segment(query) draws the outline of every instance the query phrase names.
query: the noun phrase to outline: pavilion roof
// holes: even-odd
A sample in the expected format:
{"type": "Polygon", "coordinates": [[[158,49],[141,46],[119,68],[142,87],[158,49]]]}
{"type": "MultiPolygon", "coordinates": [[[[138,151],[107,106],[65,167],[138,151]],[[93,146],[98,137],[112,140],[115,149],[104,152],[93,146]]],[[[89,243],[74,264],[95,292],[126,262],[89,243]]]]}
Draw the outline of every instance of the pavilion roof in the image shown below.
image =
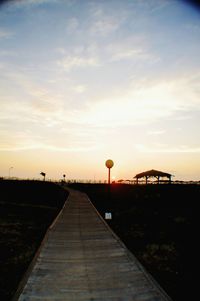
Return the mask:
{"type": "Polygon", "coordinates": [[[152,170],[147,171],[137,174],[136,175],[134,178],[138,178],[147,177],[145,176],[150,177],[158,177],[156,176],[163,177],[168,177],[168,178],[172,176],[171,174],[156,170],[152,169],[152,170]]]}

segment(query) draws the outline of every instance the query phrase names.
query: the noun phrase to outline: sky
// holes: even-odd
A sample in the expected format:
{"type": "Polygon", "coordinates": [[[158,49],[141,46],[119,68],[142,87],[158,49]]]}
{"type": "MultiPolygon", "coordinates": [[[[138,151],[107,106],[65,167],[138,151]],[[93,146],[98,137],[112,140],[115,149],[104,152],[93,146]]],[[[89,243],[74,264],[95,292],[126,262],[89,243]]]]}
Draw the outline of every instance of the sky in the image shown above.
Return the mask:
{"type": "Polygon", "coordinates": [[[19,0],[0,1],[0,177],[40,178],[40,172],[44,171],[48,179],[59,179],[66,173],[66,179],[103,180],[107,179],[107,169],[104,162],[108,159],[112,159],[114,163],[111,173],[113,179],[132,179],[138,173],[151,169],[157,169],[174,175],[174,180],[200,180],[200,20],[200,8],[193,2],[176,0],[19,0]]]}

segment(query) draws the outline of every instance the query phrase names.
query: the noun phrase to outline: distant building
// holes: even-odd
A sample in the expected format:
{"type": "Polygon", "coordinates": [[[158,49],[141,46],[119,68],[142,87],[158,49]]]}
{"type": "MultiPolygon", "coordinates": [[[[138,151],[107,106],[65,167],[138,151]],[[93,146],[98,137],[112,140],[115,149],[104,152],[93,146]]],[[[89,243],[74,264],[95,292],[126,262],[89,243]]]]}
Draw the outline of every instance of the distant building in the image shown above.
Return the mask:
{"type": "Polygon", "coordinates": [[[153,170],[146,171],[135,175],[137,176],[133,177],[136,178],[136,182],[138,185],[138,180],[142,178],[145,178],[146,185],[148,183],[148,179],[152,177],[156,178],[157,180],[158,185],[160,182],[160,178],[166,178],[168,179],[168,183],[171,183],[171,179],[172,175],[171,174],[156,170],[152,169],[153,170]]]}

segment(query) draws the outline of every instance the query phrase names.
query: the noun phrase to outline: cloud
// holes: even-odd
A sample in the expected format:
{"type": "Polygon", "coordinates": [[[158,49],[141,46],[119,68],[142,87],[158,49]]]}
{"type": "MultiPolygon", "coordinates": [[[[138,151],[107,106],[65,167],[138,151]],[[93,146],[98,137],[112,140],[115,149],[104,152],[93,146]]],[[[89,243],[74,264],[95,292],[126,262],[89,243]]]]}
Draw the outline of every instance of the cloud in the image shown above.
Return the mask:
{"type": "Polygon", "coordinates": [[[40,108],[34,108],[29,104],[20,108],[18,103],[14,104],[13,101],[11,108],[8,101],[8,106],[1,106],[2,110],[0,114],[0,121],[1,125],[0,134],[0,151],[15,151],[37,149],[62,152],[81,152],[93,150],[97,148],[95,141],[95,133],[88,131],[87,127],[78,127],[68,120],[68,112],[64,110],[56,114],[50,113],[40,108]],[[80,136],[84,132],[85,136],[80,136]]]}
{"type": "Polygon", "coordinates": [[[145,47],[140,47],[128,45],[111,45],[108,49],[108,53],[110,56],[110,61],[112,62],[116,62],[124,60],[128,61],[132,61],[132,60],[136,61],[140,60],[147,61],[147,60],[152,62],[154,63],[160,60],[160,58],[155,56],[149,52],[148,51],[145,47]]]}
{"type": "Polygon", "coordinates": [[[14,132],[19,127],[25,128],[34,127],[39,124],[45,128],[51,128],[57,126],[57,127],[62,123],[63,113],[63,96],[46,88],[40,83],[39,84],[34,80],[30,76],[29,72],[12,71],[6,70],[8,71],[3,73],[8,83],[5,86],[5,82],[2,82],[1,95],[1,104],[0,119],[2,124],[11,124],[15,125],[14,132]],[[12,85],[12,89],[8,88],[12,85]],[[16,95],[16,90],[18,92],[16,95]]]}
{"type": "Polygon", "coordinates": [[[197,23],[187,23],[183,26],[188,30],[190,30],[194,32],[195,33],[199,33],[200,31],[200,24],[196,22],[197,23]]]}
{"type": "MultiPolygon", "coordinates": [[[[56,118],[51,115],[47,114],[37,117],[32,109],[28,111],[28,106],[20,112],[15,105],[12,111],[8,112],[8,116],[0,119],[2,125],[0,131],[0,151],[10,151],[33,150],[40,149],[59,152],[86,152],[95,150],[100,147],[95,142],[95,136],[97,134],[86,127],[78,127],[69,121],[68,120],[68,113],[63,111],[61,115],[56,118]]],[[[4,116],[6,113],[4,109],[4,116]]]]}
{"type": "Polygon", "coordinates": [[[28,4],[26,5],[30,4],[34,5],[38,5],[46,3],[57,3],[61,1],[59,0],[21,0],[21,2],[26,3],[28,4]]]}
{"type": "Polygon", "coordinates": [[[41,89],[33,89],[27,92],[31,95],[32,99],[30,103],[33,109],[38,112],[41,113],[49,114],[53,113],[54,116],[57,111],[58,111],[61,104],[59,96],[52,96],[47,90],[43,88],[44,89],[39,88],[41,89]],[[55,100],[56,97],[56,102],[55,100]]]}
{"type": "Polygon", "coordinates": [[[113,18],[111,17],[104,17],[104,18],[100,20],[96,20],[92,25],[90,31],[91,34],[95,35],[99,35],[106,36],[112,33],[118,29],[119,27],[119,22],[113,18]]]}
{"type": "Polygon", "coordinates": [[[156,135],[161,135],[167,132],[164,130],[151,130],[150,132],[149,130],[147,134],[149,135],[158,136],[156,135]]]}
{"type": "Polygon", "coordinates": [[[2,28],[0,28],[0,39],[4,39],[9,38],[14,34],[12,32],[6,29],[2,28]]]}
{"type": "Polygon", "coordinates": [[[136,35],[133,37],[125,38],[121,39],[120,43],[116,41],[113,42],[109,44],[105,47],[106,54],[110,57],[110,61],[112,62],[125,61],[136,61],[134,62],[141,61],[141,60],[145,62],[146,61],[153,63],[157,62],[161,59],[160,58],[159,56],[154,54],[152,50],[149,49],[149,46],[147,37],[142,34],[138,35],[136,35]]]}
{"type": "Polygon", "coordinates": [[[120,27],[126,17],[124,13],[124,12],[118,10],[118,9],[114,10],[109,7],[109,4],[105,7],[99,3],[92,3],[90,6],[90,13],[91,19],[90,23],[89,32],[92,35],[98,35],[105,37],[117,31],[120,27]]]}
{"type": "Polygon", "coordinates": [[[97,146],[96,145],[88,146],[84,146],[68,147],[58,147],[54,145],[44,145],[41,147],[40,148],[51,151],[62,152],[73,152],[71,153],[78,152],[86,152],[93,151],[97,149],[97,146]]]}
{"type": "Polygon", "coordinates": [[[144,5],[147,5],[147,9],[148,8],[154,13],[160,10],[162,10],[166,8],[167,6],[172,5],[173,5],[173,1],[169,0],[154,0],[152,1],[143,1],[144,5]]]}
{"type": "Polygon", "coordinates": [[[115,93],[110,93],[110,96],[103,98],[95,97],[90,101],[87,104],[83,111],[77,110],[73,120],[73,116],[71,116],[73,121],[77,123],[102,127],[129,126],[135,125],[148,124],[161,120],[164,118],[175,118],[182,113],[184,114],[188,111],[199,109],[200,101],[199,99],[198,76],[193,78],[183,76],[183,77],[165,80],[136,80],[127,87],[122,90],[115,93]]]}
{"type": "Polygon", "coordinates": [[[45,150],[55,152],[73,152],[71,153],[78,152],[91,152],[98,148],[95,145],[90,147],[58,147],[54,145],[40,144],[36,142],[36,143],[26,145],[25,141],[23,141],[23,145],[4,146],[0,145],[0,152],[13,152],[32,150],[45,150]]]}
{"type": "Polygon", "coordinates": [[[11,50],[0,50],[0,56],[2,56],[7,57],[5,56],[12,57],[16,57],[17,56],[16,52],[15,52],[11,50]]]}
{"type": "Polygon", "coordinates": [[[73,17],[74,18],[70,18],[67,22],[67,32],[72,34],[77,30],[79,26],[79,22],[77,18],[73,17]]]}
{"type": "Polygon", "coordinates": [[[148,57],[146,53],[141,49],[125,49],[123,50],[115,51],[115,53],[113,53],[112,58],[113,61],[118,61],[126,59],[133,59],[144,58],[148,57]]]}
{"type": "Polygon", "coordinates": [[[90,67],[98,67],[99,65],[99,60],[95,57],[88,57],[73,55],[69,55],[67,56],[66,56],[62,59],[58,61],[58,65],[63,67],[65,70],[66,71],[71,71],[72,69],[90,67]]]}
{"type": "MultiPolygon", "coordinates": [[[[39,6],[43,4],[54,3],[58,3],[62,1],[60,0],[6,0],[2,2],[4,3],[2,4],[11,4],[15,6],[16,7],[23,7],[21,6],[27,7],[32,5],[33,6],[39,6]]],[[[71,3],[72,1],[73,0],[68,0],[68,1],[66,0],[66,3],[71,3]]]]}
{"type": "Polygon", "coordinates": [[[87,88],[85,85],[77,85],[73,87],[73,91],[75,91],[75,92],[80,94],[85,92],[87,88]]]}
{"type": "Polygon", "coordinates": [[[150,145],[150,147],[144,144],[136,144],[135,147],[139,152],[148,153],[200,153],[200,146],[198,147],[194,147],[183,145],[172,147],[164,145],[156,145],[152,147],[150,145]]]}
{"type": "MultiPolygon", "coordinates": [[[[8,90],[5,86],[5,91],[1,89],[1,102],[0,121],[1,125],[0,134],[0,151],[15,151],[37,149],[41,149],[59,152],[86,152],[91,151],[97,148],[95,141],[95,134],[87,132],[87,128],[78,126],[72,121],[76,120],[76,104],[72,107],[69,102],[64,103],[66,96],[65,94],[58,94],[49,87],[49,89],[36,81],[31,77],[29,73],[21,70],[11,71],[7,70],[4,75],[12,89],[8,90]],[[85,139],[87,136],[80,136],[83,132],[88,134],[89,139],[85,139]],[[16,88],[19,93],[16,95],[16,88]]],[[[86,87],[82,85],[75,84],[69,87],[69,93],[83,93],[86,87]]],[[[78,106],[79,113],[81,110],[79,104],[78,106]]]]}

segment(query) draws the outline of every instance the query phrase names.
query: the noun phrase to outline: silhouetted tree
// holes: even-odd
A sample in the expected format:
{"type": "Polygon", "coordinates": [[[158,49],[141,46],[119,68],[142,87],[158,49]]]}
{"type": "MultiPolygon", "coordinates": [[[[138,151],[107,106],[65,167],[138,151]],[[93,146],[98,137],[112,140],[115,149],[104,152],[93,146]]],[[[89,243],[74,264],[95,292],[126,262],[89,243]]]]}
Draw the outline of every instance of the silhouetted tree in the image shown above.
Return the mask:
{"type": "Polygon", "coordinates": [[[46,181],[45,180],[46,173],[42,172],[39,174],[41,175],[45,178],[42,180],[46,181]]]}

